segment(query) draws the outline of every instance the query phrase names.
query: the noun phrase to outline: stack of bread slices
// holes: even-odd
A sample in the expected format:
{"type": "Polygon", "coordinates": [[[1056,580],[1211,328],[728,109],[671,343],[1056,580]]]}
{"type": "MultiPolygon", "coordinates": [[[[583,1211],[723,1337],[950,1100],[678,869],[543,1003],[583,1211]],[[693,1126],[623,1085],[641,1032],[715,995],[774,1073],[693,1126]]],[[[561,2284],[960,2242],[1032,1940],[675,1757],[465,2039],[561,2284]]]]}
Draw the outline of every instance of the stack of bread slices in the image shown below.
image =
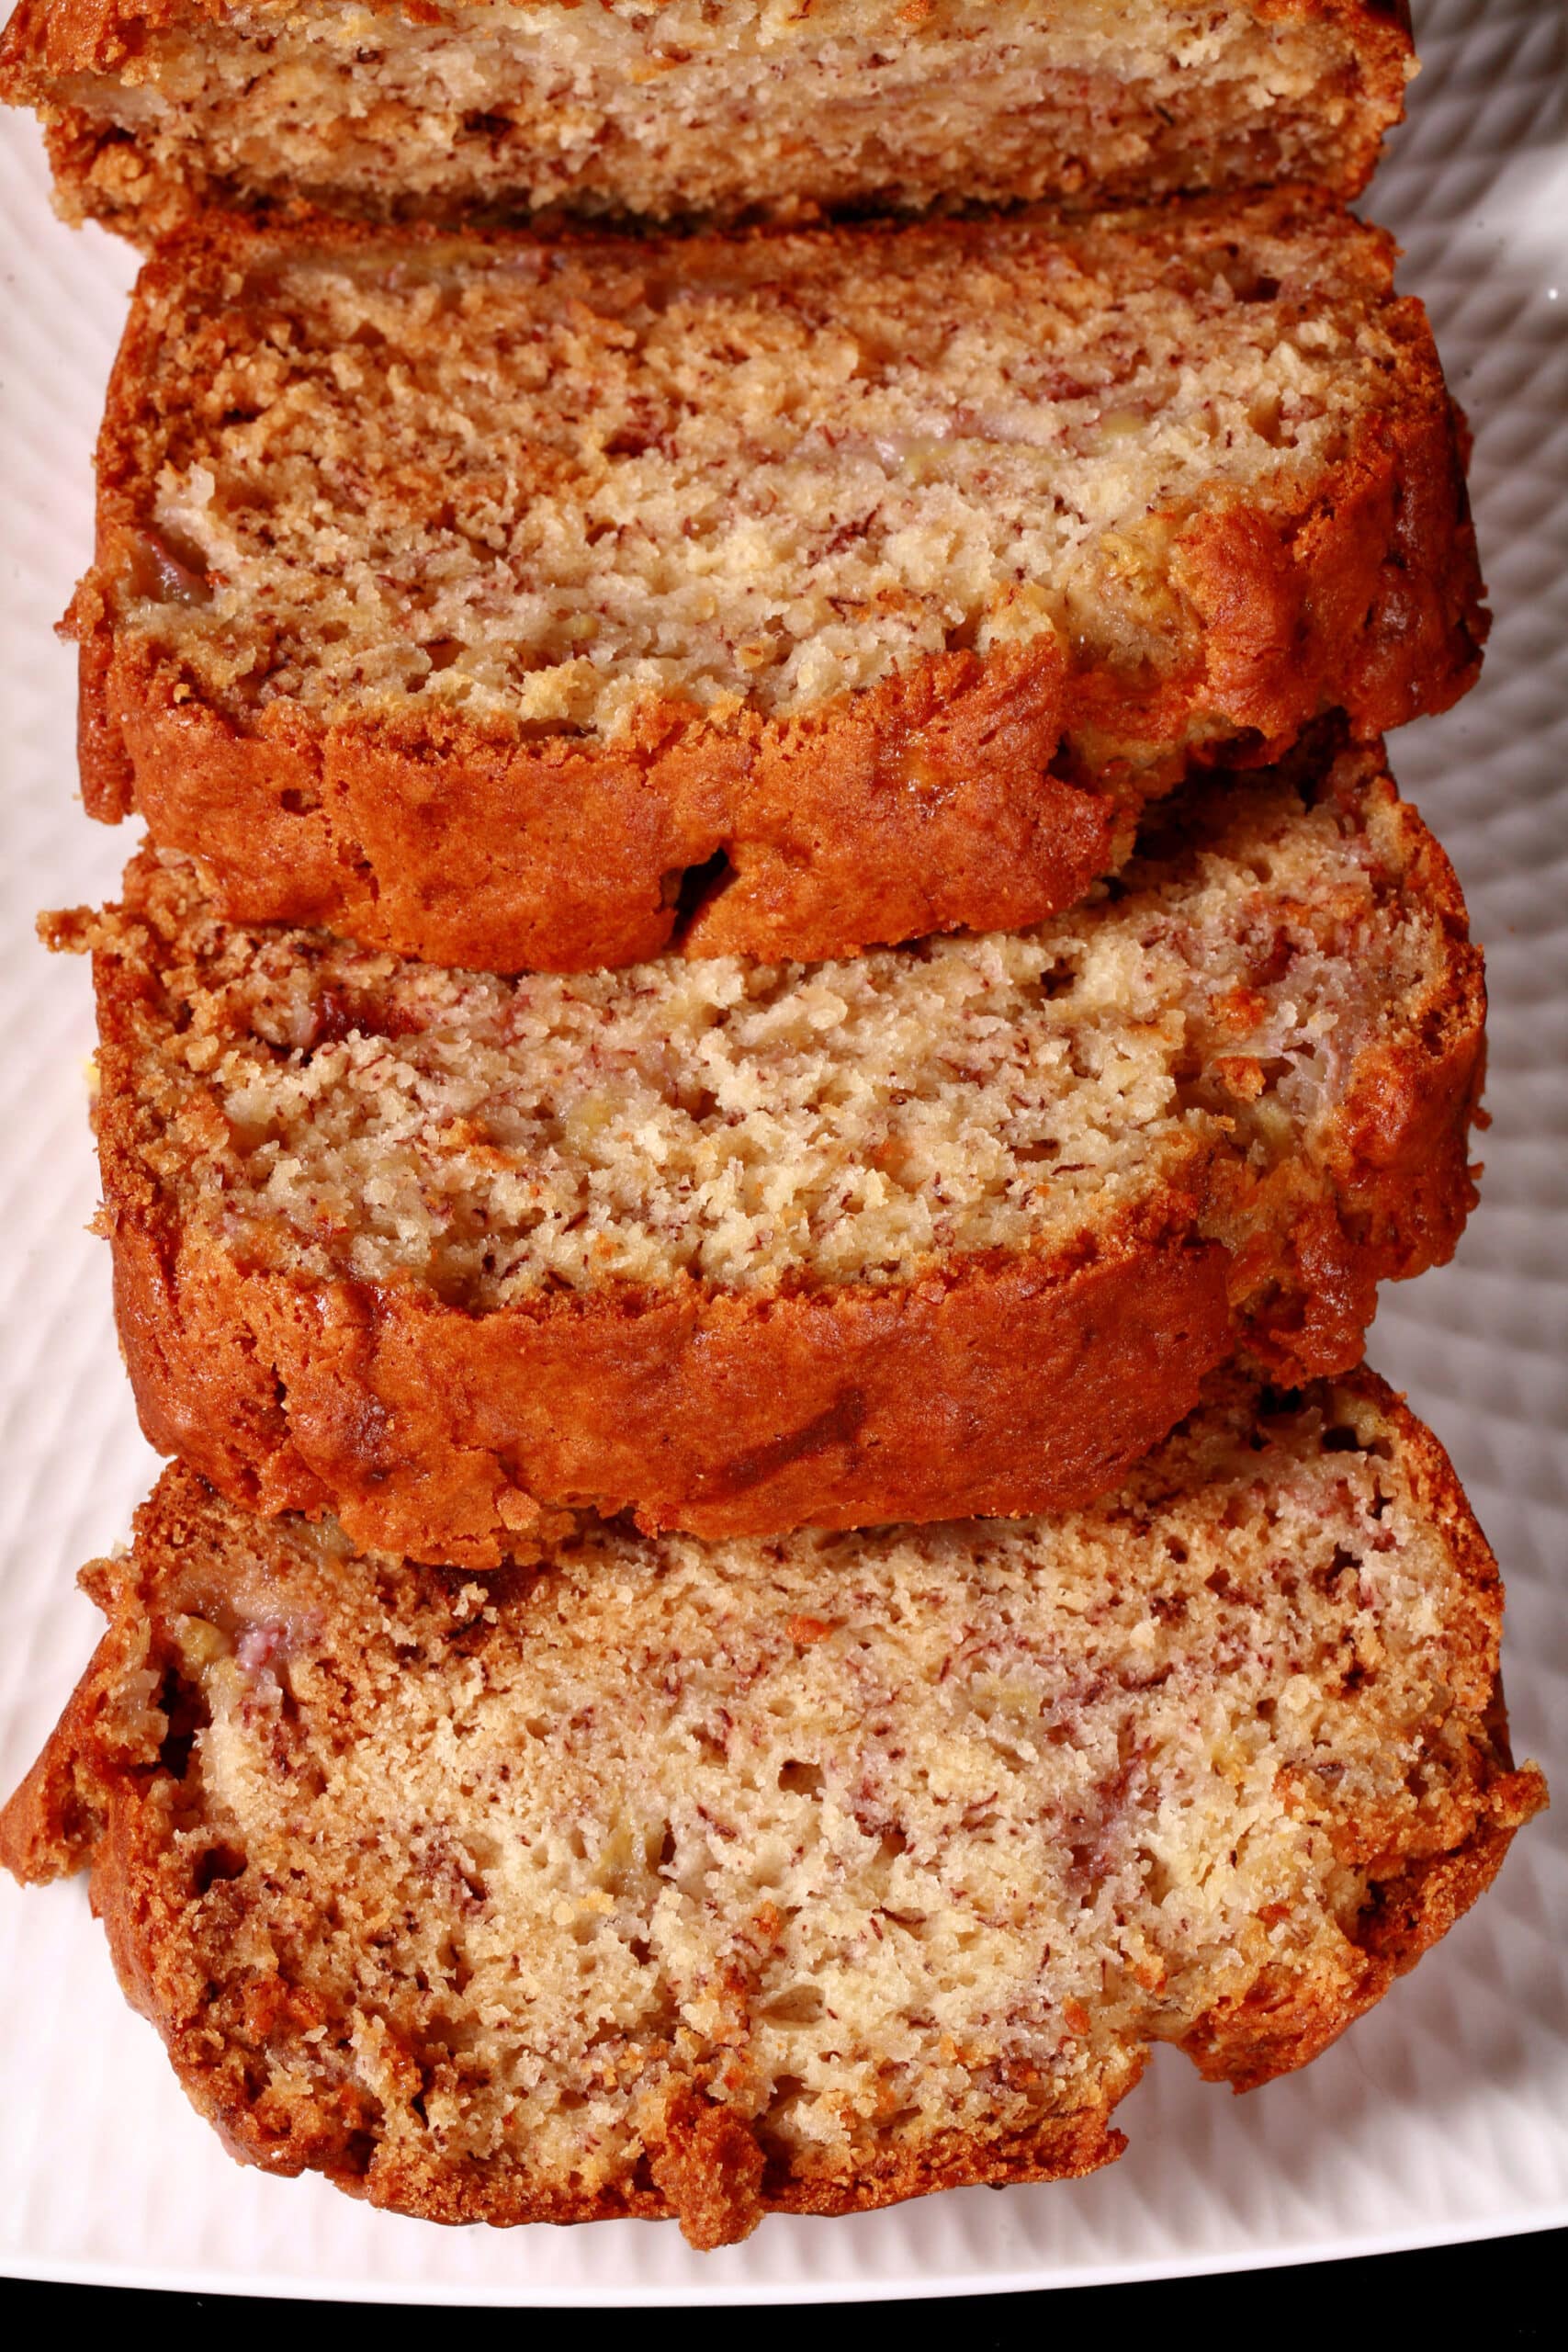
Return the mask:
{"type": "Polygon", "coordinates": [[[123,1354],[164,1473],[126,1556],[84,1572],[109,1630],[0,1834],[24,1879],[87,1868],[127,1992],[160,2029],[187,2093],[245,2158],[449,2222],[673,2216],[700,2248],[742,2238],[769,2210],[835,2215],[945,2187],[1077,2176],[1120,2152],[1111,2114],[1160,2041],[1247,2088],[1323,2049],[1483,1891],[1544,1788],[1507,1750],[1497,1569],[1438,1443],[1359,1361],[1379,1287],[1448,1257],[1471,1210],[1485,991],[1453,871],[1386,771],[1382,733],[1465,693],[1486,630],[1457,413],[1389,239],[1350,214],[1414,69],[1407,26],[1388,0],[21,0],[0,55],[0,90],[41,113],[66,216],[105,220],[146,248],[99,442],[97,552],[73,602],[87,808],[146,824],[117,905],[48,917],[52,943],[92,953],[100,1033],[96,1125],[123,1354]]]}

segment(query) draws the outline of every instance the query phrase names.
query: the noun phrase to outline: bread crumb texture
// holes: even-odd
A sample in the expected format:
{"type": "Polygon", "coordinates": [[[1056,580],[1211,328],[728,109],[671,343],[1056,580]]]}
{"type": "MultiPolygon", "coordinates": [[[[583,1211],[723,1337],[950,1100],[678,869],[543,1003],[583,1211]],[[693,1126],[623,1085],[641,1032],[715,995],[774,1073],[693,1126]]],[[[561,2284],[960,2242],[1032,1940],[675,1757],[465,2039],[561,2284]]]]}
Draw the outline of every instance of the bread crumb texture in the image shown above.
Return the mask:
{"type": "Polygon", "coordinates": [[[547,1504],[571,1503],[711,1536],[1067,1509],[1100,1494],[1191,1407],[1203,1374],[1243,1344],[1291,1376],[1337,1374],[1359,1359],[1379,1285],[1448,1258],[1476,1195],[1467,1138],[1482,1074],[1484,985],[1452,869],[1366,750],[1179,797],[1125,876],[1034,932],[963,936],[818,966],[670,956],[618,973],[503,978],[411,964],[310,933],[224,922],[186,862],[141,854],[118,909],[55,919],[54,944],[94,949],[102,1077],[96,1120],[120,1338],[147,1437],[255,1509],[337,1511],[357,1545],[483,1567],[547,1504]]]}
{"type": "MultiPolygon", "coordinates": [[[[121,648],[171,663],[193,696],[253,731],[272,709],[320,727],[355,717],[426,727],[456,715],[502,739],[638,742],[656,709],[788,720],[954,651],[993,660],[1043,643],[1136,705],[1122,751],[1169,758],[1158,694],[1203,668],[1197,553],[1236,507],[1258,508],[1283,532],[1337,469],[1352,504],[1374,414],[1423,407],[1422,367],[1404,381],[1412,307],[1392,298],[1387,242],[1305,195],[1168,214],[1109,215],[1075,229],[1036,220],[643,245],[421,240],[196,237],[152,266],[111,401],[101,551],[91,591],[110,611],[121,648]]],[[[1185,721],[1196,740],[1235,732],[1235,718],[1201,707],[1185,721]]]]}
{"type": "Polygon", "coordinates": [[[112,1627],[53,1744],[0,1825],[9,1866],[39,1878],[96,1855],[95,1893],[129,1991],[160,2025],[188,2091],[242,2154],[284,2174],[312,2165],[376,2202],[454,2222],[676,2212],[699,2245],[742,2236],[767,2209],[840,2212],[960,2182],[1060,2177],[1120,2152],[1106,2120],[1159,2041],[1244,2087],[1314,2055],[1472,1900],[1545,1791],[1536,1771],[1511,1772],[1495,1681],[1500,1600],[1495,1566],[1438,1448],[1375,1381],[1350,1385],[1281,1396],[1231,1375],[1111,1498],[1068,1518],[712,1545],[566,1521],[529,1555],[484,1578],[353,1555],[332,1522],[256,1521],[173,1469],[140,1517],[134,1555],[90,1572],[112,1627]]]}
{"type": "Polygon", "coordinates": [[[138,1159],[190,1232],[207,1232],[232,1260],[308,1280],[421,1286],[473,1313],[567,1293],[642,1292],[694,1283],[759,1298],[799,1288],[907,1284],[958,1258],[1066,1250],[1088,1230],[1103,1232],[1212,1155],[1211,1232],[1293,1211],[1290,1166],[1347,1170],[1347,1106],[1372,1067],[1479,1024],[1478,965],[1460,936],[1457,890],[1368,754],[1350,753],[1325,787],[1284,772],[1173,803],[1168,831],[1084,907],[1028,933],[951,938],[813,967],[666,957],[617,973],[502,978],[416,966],[311,932],[243,929],[220,921],[188,863],[141,855],[129,872],[125,909],[89,927],[117,1009],[104,1080],[113,1118],[133,1122],[138,1159]]]}
{"type": "Polygon", "coordinates": [[[201,217],[143,271],[111,384],[98,451],[97,552],[69,619],[82,648],[81,777],[92,814],[141,813],[156,843],[194,854],[236,919],[306,922],[454,968],[573,970],[637,963],[676,938],[690,953],[824,957],[949,929],[1013,929],[1071,904],[1125,856],[1141,807],[1198,763],[1257,764],[1338,711],[1362,739],[1455,702],[1476,677],[1487,624],[1455,419],[1424,311],[1393,291],[1393,245],[1319,190],[1288,189],[1136,211],[692,237],[487,236],[201,217]]]}
{"type": "Polygon", "coordinates": [[[1143,195],[1313,176],[1349,196],[1365,182],[1415,63],[1397,10],[1359,0],[1252,0],[1252,5],[1165,6],[1143,0],[592,0],[592,5],[312,5],[288,0],[23,0],[0,61],[0,90],[45,111],[66,212],[107,219],[145,239],[206,199],[250,205],[300,197],[377,219],[558,209],[654,216],[754,213],[785,219],[845,206],[919,207],[943,201],[1143,195]]]}

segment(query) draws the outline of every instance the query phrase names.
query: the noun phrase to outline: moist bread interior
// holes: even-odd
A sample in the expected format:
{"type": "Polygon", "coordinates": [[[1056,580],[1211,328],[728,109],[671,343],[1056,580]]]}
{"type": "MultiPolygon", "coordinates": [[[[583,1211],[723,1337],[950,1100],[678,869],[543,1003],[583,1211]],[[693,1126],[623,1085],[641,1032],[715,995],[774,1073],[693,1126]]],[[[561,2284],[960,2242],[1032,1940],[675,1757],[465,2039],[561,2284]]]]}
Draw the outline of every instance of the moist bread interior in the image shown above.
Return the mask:
{"type": "Polygon", "coordinates": [[[504,732],[630,741],[650,705],[789,719],[945,650],[992,652],[1054,634],[1074,663],[1140,692],[1198,658],[1195,615],[1183,592],[1182,532],[1244,495],[1286,515],[1348,453],[1396,375],[1401,349],[1381,240],[1320,206],[1268,198],[1247,208],[1108,216],[1075,229],[1015,219],[986,227],[666,243],[276,243],[162,317],[136,436],[148,502],[141,541],[113,557],[111,589],[121,628],[174,659],[190,687],[248,727],[279,701],[326,723],[359,713],[410,723],[446,711],[504,732]]]}
{"type": "Polygon", "coordinates": [[[481,1311],[556,1289],[652,1288],[687,1278],[755,1295],[802,1286],[907,1282],[953,1256],[1046,1247],[1114,1216],[1200,1152],[1220,1148],[1256,1177],[1330,1135],[1358,1052],[1406,1028],[1424,987],[1441,978],[1446,938],[1421,895],[1404,895],[1397,804],[1372,792],[1303,803],[1302,786],[1280,775],[1179,799],[1155,849],[1075,911],[1024,933],[952,937],[812,967],[669,956],[620,972],[501,978],[416,965],[312,933],[224,924],[184,861],[141,861],[138,908],[155,935],[162,997],[139,1079],[146,1112],[140,1149],[150,1170],[243,1263],[385,1283],[416,1279],[452,1304],[481,1311]]]}

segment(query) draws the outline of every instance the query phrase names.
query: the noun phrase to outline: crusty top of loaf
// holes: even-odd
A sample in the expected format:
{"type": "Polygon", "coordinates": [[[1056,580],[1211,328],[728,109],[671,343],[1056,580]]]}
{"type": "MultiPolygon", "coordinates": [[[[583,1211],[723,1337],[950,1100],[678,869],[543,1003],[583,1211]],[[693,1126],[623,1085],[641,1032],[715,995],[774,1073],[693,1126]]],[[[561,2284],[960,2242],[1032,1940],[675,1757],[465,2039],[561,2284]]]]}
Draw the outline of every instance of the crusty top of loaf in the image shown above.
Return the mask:
{"type": "Polygon", "coordinates": [[[256,1522],[174,1469],[141,1516],[133,1555],[90,1572],[112,1629],[50,1753],[4,1818],[0,1848],[12,1869],[38,1877],[96,1856],[96,1893],[130,1990],[161,2024],[187,2087],[243,2152],[284,2172],[308,2164],[404,2210],[498,2221],[676,2210],[700,2243],[743,2234],[768,2204],[831,2211],[954,2181],[1075,2170],[1116,2153],[1104,2120],[1158,2040],[1244,2086],[1303,2061],[1357,2015],[1486,1882],[1512,1827],[1544,1800],[1538,1773],[1511,1774],[1495,1693],[1500,1598],[1495,1566],[1436,1444],[1371,1377],[1280,1397],[1233,1374],[1112,1498],[1069,1518],[711,1544],[563,1520],[538,1553],[486,1578],[352,1556],[331,1523],[256,1522]]]}
{"type": "Polygon", "coordinates": [[[681,712],[790,719],[953,648],[998,652],[1055,636],[1077,664],[1151,695],[1202,662],[1190,568],[1239,500],[1283,535],[1337,482],[1353,503],[1361,468],[1405,411],[1447,414],[1419,308],[1392,295],[1392,244],[1318,195],[1300,189],[1149,211],[648,243],[371,232],[321,223],[282,233],[205,217],[149,265],[117,369],[101,449],[100,549],[83,607],[107,605],[118,633],[243,728],[368,718],[412,738],[450,717],[506,740],[650,743],[681,712]]]}

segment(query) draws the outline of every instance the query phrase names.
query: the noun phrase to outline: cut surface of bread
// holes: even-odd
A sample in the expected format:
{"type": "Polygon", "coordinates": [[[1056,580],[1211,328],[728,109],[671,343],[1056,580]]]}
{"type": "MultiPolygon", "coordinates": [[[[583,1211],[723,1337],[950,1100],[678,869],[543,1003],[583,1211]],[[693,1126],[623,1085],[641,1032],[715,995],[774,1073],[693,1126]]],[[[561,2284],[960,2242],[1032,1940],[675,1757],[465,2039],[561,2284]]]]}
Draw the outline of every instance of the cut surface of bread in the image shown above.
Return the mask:
{"type": "Polygon", "coordinates": [[[951,928],[1013,927],[1070,904],[1125,854],[1139,806],[1197,761],[1255,762],[1337,708],[1363,734],[1449,705],[1475,677],[1485,619],[1452,411],[1422,308],[1393,293],[1391,243],[1311,190],[1058,220],[1040,217],[701,239],[481,238],[203,220],[144,270],[111,386],[100,447],[97,560],[78,593],[84,792],[98,816],[142,812],[157,842],[194,854],[237,918],[312,922],[430,961],[499,970],[588,968],[638,960],[679,935],[691,952],[826,956],[951,928]]]}
{"type": "Polygon", "coordinates": [[[1176,6],[1158,0],[613,0],[298,6],[298,0],[23,0],[0,53],[0,95],[41,110],[66,217],[97,217],[144,242],[202,204],[281,205],[299,198],[377,219],[496,217],[548,208],[614,213],[807,216],[825,208],[1137,197],[1306,177],[1354,196],[1368,178],[1415,67],[1406,16],[1388,0],[1248,0],[1176,6]]]}
{"type": "Polygon", "coordinates": [[[122,1340],[149,1437],[263,1510],[336,1508],[355,1539],[437,1561],[491,1561],[542,1504],[574,1503],[713,1534],[1055,1508],[1092,1498],[1191,1406],[1201,1375],[1245,1338],[1285,1368],[1337,1372],[1358,1359],[1378,1283],[1448,1256],[1473,1198],[1466,1138],[1481,1071],[1484,986],[1452,869],[1366,750],[1172,801],[1142,855],[1082,909],[1023,933],[944,939],[816,967],[667,957],[617,973],[506,978],[413,964],[310,933],[224,922],[187,862],[139,854],[118,909],[53,919],[55,944],[94,949],[100,1035],[97,1125],[122,1340]]]}
{"type": "Polygon", "coordinates": [[[1182,2047],[1209,2077],[1247,2088],[1310,2059],[1378,1997],[1489,1883],[1514,1830],[1546,1801],[1539,1771],[1511,1769],[1497,1678],[1501,1595],[1495,1565],[1438,1446],[1379,1382],[1363,1374],[1284,1396],[1234,1375],[1108,1500],[1071,1517],[715,1544],[574,1523],[486,1579],[354,1555],[334,1523],[254,1520],[172,1468],[139,1516],[134,1552],[86,1572],[110,1629],[42,1759],[0,1820],[0,1857],[35,1881],[86,1864],[125,1990],[162,2031],[186,2091],[238,2154],[284,2175],[312,2167],[379,2205],[452,2222],[675,2215],[698,2246],[741,2238],[767,2210],[840,2213],[950,2186],[1072,2177],[1121,2152],[1109,2118],[1157,2041],[1182,2047]]]}

